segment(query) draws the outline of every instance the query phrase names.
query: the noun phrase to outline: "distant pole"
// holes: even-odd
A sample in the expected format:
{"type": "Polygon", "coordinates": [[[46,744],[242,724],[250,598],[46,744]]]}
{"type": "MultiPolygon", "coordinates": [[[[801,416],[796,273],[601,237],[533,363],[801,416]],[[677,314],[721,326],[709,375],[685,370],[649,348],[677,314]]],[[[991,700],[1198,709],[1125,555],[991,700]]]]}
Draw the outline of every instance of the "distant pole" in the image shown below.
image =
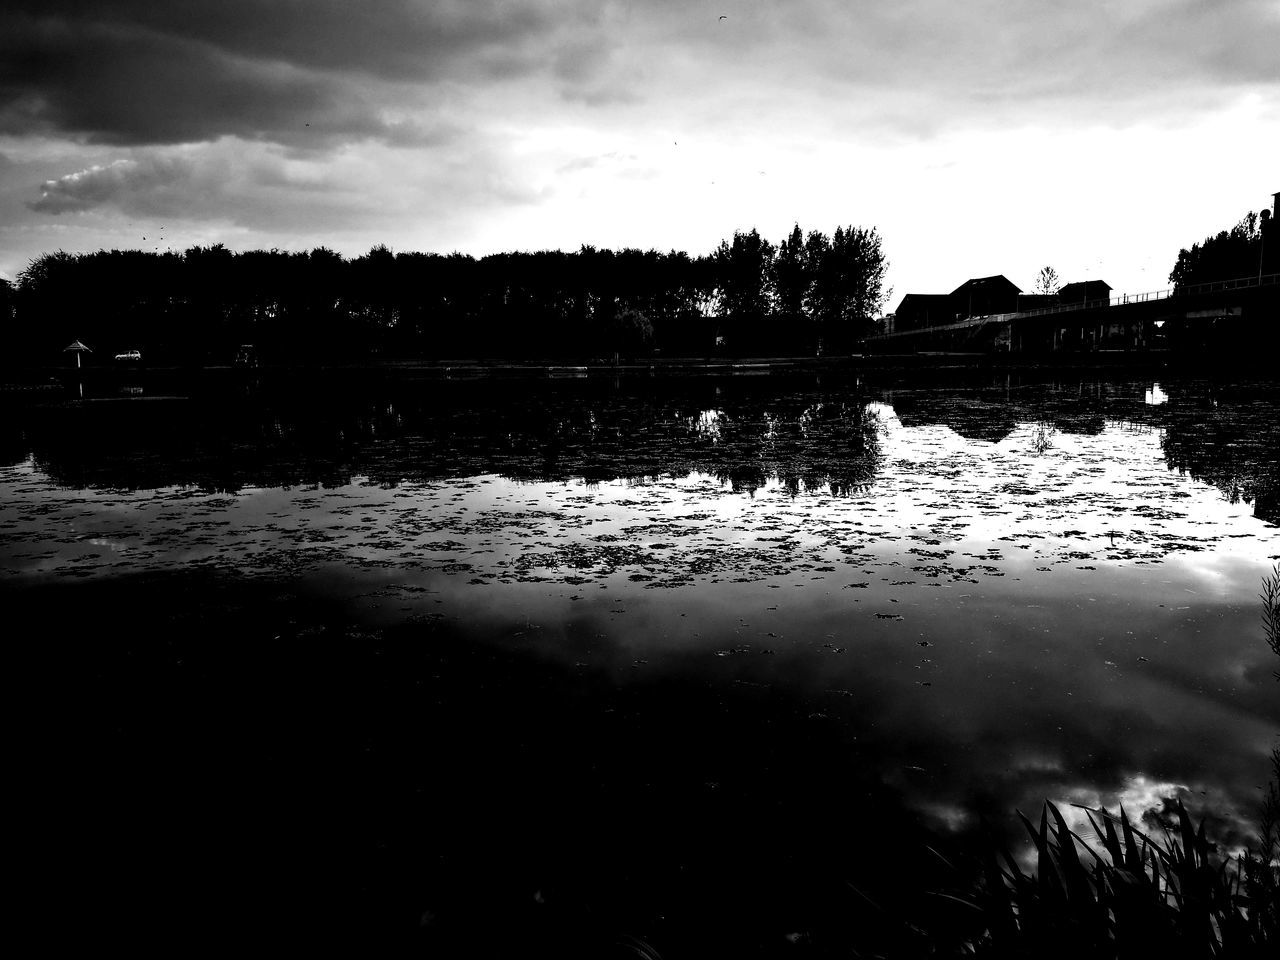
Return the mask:
{"type": "Polygon", "coordinates": [[[1263,210],[1259,235],[1260,241],[1260,248],[1258,274],[1258,282],[1260,286],[1263,271],[1265,244],[1265,238],[1268,231],[1268,227],[1271,218],[1267,217],[1268,211],[1263,210]]]}

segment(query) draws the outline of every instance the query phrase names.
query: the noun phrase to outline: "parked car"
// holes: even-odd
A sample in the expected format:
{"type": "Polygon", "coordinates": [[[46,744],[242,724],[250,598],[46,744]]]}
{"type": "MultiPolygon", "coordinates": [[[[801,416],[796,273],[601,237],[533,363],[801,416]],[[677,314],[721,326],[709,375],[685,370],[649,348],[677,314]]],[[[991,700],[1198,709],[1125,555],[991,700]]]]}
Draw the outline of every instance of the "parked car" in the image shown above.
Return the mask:
{"type": "Polygon", "coordinates": [[[140,351],[136,349],[132,349],[119,353],[115,354],[115,360],[125,362],[140,362],[142,358],[140,351]]]}

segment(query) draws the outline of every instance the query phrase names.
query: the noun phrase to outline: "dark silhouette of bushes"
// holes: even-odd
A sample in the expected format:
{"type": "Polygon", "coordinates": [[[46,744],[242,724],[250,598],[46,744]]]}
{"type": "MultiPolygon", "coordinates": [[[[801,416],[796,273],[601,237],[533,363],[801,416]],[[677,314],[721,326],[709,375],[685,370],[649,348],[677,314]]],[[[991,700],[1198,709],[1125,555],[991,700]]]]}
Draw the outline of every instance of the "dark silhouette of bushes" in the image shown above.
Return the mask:
{"type": "Polygon", "coordinates": [[[53,252],[34,259],[13,284],[0,292],[0,322],[4,322],[11,364],[56,365],[65,344],[79,338],[94,348],[91,364],[125,349],[140,348],[151,365],[229,364],[241,344],[253,343],[263,364],[311,364],[386,359],[608,360],[619,352],[628,356],[793,355],[816,351],[815,328],[841,349],[848,347],[883,301],[884,256],[875,229],[841,227],[832,239],[810,232],[799,274],[791,276],[777,249],[752,230],[708,256],[638,249],[511,252],[476,258],[460,254],[396,253],[381,245],[351,260],[321,246],[308,252],[258,250],[235,253],[220,245],[163,253],[112,250],[81,254],[53,252]]]}

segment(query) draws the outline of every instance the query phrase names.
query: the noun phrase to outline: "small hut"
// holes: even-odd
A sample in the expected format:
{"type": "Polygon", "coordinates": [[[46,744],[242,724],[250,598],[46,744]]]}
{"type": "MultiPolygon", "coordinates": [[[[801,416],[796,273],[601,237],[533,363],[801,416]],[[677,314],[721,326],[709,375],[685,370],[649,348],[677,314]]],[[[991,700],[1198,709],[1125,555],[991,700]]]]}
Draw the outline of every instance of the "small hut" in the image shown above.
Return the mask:
{"type": "Polygon", "coordinates": [[[81,368],[81,354],[87,352],[92,352],[92,350],[77,339],[71,344],[65,348],[63,352],[72,352],[75,354],[77,370],[81,368]]]}

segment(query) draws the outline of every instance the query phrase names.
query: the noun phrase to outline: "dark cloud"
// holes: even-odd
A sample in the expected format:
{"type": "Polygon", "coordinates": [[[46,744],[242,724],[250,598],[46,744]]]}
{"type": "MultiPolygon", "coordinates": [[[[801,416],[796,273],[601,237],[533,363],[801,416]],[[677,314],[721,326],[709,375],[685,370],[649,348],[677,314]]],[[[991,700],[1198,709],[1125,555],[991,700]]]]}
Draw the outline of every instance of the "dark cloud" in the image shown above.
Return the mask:
{"type": "Polygon", "coordinates": [[[725,22],[710,8],[665,0],[622,4],[589,0],[411,0],[362,4],[330,0],[9,0],[0,16],[0,133],[43,132],[120,145],[198,142],[228,135],[322,149],[361,138],[405,143],[439,134],[431,122],[422,130],[402,118],[441,116],[433,111],[501,89],[484,108],[499,115],[514,81],[526,81],[506,119],[527,120],[518,111],[534,98],[542,116],[559,102],[600,115],[642,104],[668,112],[693,111],[737,125],[793,107],[837,104],[837,115],[926,130],[954,121],[1023,118],[1028,106],[1083,111],[1119,104],[1126,109],[1177,90],[1212,109],[1208,90],[1280,83],[1280,16],[1271,0],[1138,0],[1122,5],[1096,0],[1066,4],[933,0],[873,0],[855,5],[833,0],[739,0],[725,22]]]}
{"type": "Polygon", "coordinates": [[[0,14],[0,133],[71,133],[93,142],[123,145],[204,141],[226,135],[322,147],[345,139],[378,138],[404,143],[437,136],[437,131],[387,117],[417,106],[409,81],[427,83],[447,77],[504,77],[535,69],[536,59],[523,51],[525,37],[537,35],[547,24],[537,5],[494,3],[359,4],[292,0],[224,0],[218,3],[72,2],[68,0],[34,3],[19,0],[0,14]]]}
{"type": "Polygon", "coordinates": [[[150,35],[178,42],[195,42],[244,60],[283,63],[321,72],[358,72],[389,79],[420,80],[449,73],[460,59],[482,66],[490,54],[520,46],[528,37],[547,32],[557,20],[548,12],[557,8],[555,3],[506,0],[411,0],[358,4],[341,0],[178,0],[13,0],[5,5],[18,16],[74,31],[105,29],[122,36],[150,35]]]}
{"type": "Polygon", "coordinates": [[[10,64],[0,79],[4,99],[0,112],[0,130],[7,132],[73,132],[86,135],[90,141],[115,144],[160,143],[206,140],[229,134],[250,138],[296,136],[315,120],[319,137],[339,126],[348,132],[375,133],[379,126],[350,93],[326,78],[301,75],[294,69],[276,64],[233,62],[202,45],[145,35],[120,35],[99,27],[75,31],[26,23],[27,31],[9,34],[7,47],[27,39],[39,53],[28,53],[23,62],[5,50],[0,56],[10,64]],[[38,83],[22,84],[12,76],[23,71],[42,77],[38,83]]]}

